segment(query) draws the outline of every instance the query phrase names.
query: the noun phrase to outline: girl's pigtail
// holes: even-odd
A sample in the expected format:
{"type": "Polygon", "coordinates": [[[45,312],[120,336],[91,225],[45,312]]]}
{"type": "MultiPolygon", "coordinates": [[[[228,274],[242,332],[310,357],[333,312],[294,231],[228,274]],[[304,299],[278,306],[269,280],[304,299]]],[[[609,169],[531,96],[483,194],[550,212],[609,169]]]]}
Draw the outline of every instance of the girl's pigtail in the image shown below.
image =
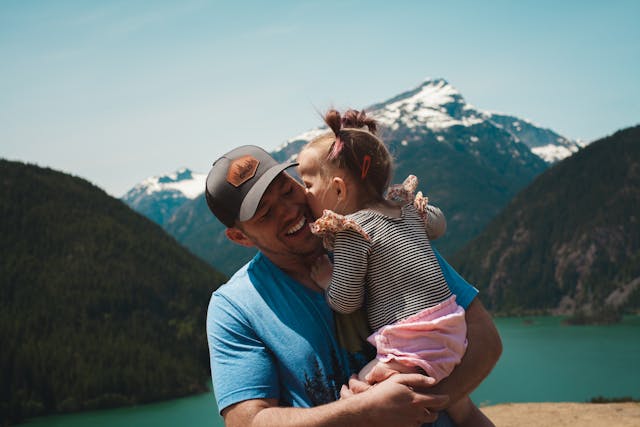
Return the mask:
{"type": "Polygon", "coordinates": [[[344,113],[342,120],[342,128],[352,128],[361,129],[366,128],[370,133],[375,134],[377,129],[376,121],[370,117],[367,116],[364,110],[359,111],[351,109],[344,113]]]}
{"type": "Polygon", "coordinates": [[[325,115],[324,120],[325,122],[333,132],[335,136],[335,141],[331,146],[327,157],[330,161],[338,157],[342,151],[344,147],[344,143],[340,136],[341,136],[342,120],[340,113],[336,110],[333,109],[328,111],[325,115]]]}

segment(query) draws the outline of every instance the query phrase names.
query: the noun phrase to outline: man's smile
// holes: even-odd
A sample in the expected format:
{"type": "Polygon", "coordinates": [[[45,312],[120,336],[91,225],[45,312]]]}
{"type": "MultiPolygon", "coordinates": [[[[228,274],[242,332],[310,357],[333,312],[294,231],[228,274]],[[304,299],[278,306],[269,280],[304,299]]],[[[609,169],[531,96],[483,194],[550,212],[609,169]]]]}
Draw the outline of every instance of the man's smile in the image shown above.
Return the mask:
{"type": "Polygon", "coordinates": [[[305,216],[302,216],[300,220],[288,230],[287,229],[286,235],[290,235],[294,234],[303,228],[306,222],[306,220],[305,216]]]}

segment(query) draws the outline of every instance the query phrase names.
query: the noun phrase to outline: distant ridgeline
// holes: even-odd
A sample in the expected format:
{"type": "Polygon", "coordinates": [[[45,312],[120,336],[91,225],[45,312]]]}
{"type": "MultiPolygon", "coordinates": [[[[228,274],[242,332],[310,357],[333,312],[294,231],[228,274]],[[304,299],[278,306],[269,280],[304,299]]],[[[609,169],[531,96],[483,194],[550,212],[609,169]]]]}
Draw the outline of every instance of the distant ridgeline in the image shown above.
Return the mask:
{"type": "Polygon", "coordinates": [[[16,422],[32,416],[155,401],[205,390],[209,370],[204,320],[210,293],[224,280],[223,276],[181,246],[158,226],[86,181],[50,169],[0,160],[0,225],[2,233],[0,267],[0,361],[0,424],[16,422]]]}
{"type": "Polygon", "coordinates": [[[640,310],[640,125],[619,132],[593,143],[547,170],[517,195],[480,235],[457,253],[453,260],[461,273],[482,289],[481,295],[488,307],[495,311],[514,314],[530,311],[547,311],[574,314],[576,321],[612,321],[622,312],[640,310]]]}

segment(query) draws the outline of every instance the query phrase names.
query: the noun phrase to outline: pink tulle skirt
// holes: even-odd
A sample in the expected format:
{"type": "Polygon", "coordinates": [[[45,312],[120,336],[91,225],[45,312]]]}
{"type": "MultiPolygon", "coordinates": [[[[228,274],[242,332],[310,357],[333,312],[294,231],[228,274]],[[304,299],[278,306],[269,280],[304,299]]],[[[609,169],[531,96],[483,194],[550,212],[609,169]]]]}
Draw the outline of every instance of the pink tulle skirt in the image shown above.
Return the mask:
{"type": "Polygon", "coordinates": [[[368,337],[368,341],[377,348],[377,358],[384,363],[394,359],[404,365],[420,367],[431,377],[438,381],[446,378],[460,361],[467,347],[465,313],[464,309],[455,302],[455,295],[432,308],[431,307],[398,322],[383,327],[368,337]]]}

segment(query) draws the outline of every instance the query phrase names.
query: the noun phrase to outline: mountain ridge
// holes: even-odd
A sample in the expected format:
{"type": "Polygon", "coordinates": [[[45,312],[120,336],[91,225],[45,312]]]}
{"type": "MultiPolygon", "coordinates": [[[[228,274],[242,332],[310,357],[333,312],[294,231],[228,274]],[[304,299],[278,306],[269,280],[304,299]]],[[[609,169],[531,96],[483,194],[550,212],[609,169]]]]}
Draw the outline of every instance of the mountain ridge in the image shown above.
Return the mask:
{"type": "Polygon", "coordinates": [[[588,146],[544,172],[518,194],[487,226],[484,231],[456,253],[452,260],[464,275],[481,287],[485,303],[490,309],[511,313],[527,310],[540,310],[557,314],[585,313],[591,316],[605,316],[604,309],[617,310],[640,307],[640,159],[640,125],[619,131],[588,146]]]}

